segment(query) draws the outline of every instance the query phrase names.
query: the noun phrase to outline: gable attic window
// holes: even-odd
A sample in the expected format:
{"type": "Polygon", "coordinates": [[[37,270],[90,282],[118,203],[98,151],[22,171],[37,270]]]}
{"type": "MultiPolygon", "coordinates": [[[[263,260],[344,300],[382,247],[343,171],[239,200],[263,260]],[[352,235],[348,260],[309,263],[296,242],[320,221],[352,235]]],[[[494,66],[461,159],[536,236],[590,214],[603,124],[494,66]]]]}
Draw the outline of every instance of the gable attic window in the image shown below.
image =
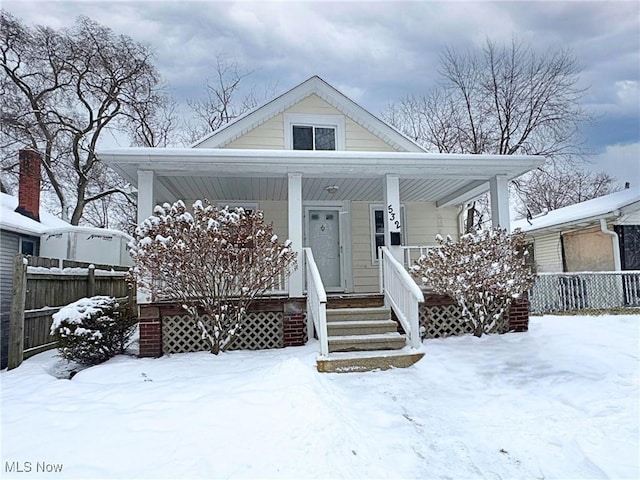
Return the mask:
{"type": "Polygon", "coordinates": [[[301,125],[293,125],[293,150],[336,150],[335,143],[335,128],[331,127],[303,126],[301,125]]]}
{"type": "Polygon", "coordinates": [[[298,114],[292,113],[284,115],[285,148],[296,150],[312,150],[321,151],[344,150],[345,126],[344,115],[326,115],[298,114]]]}

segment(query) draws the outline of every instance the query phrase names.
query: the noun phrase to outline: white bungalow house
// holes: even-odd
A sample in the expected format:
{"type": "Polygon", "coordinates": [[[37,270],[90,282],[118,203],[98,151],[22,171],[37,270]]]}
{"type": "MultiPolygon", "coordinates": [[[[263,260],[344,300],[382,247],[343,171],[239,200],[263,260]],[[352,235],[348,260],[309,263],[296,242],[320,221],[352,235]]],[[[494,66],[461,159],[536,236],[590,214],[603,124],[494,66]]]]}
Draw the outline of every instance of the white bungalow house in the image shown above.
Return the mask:
{"type": "MultiPolygon", "coordinates": [[[[289,299],[307,299],[308,331],[312,329],[311,317],[318,327],[316,310],[326,294],[372,294],[381,292],[379,247],[386,246],[386,253],[402,263],[406,247],[414,245],[434,245],[436,234],[459,236],[462,204],[489,190],[491,194],[494,225],[509,229],[508,181],[544,163],[544,158],[527,156],[462,155],[428,153],[420,146],[342,94],[319,77],[314,76],[271,101],[230,123],[188,148],[128,148],[99,151],[98,156],[138,189],[138,217],[140,221],[150,216],[154,205],[179,199],[189,201],[205,198],[220,205],[239,206],[262,210],[267,220],[272,221],[280,238],[289,238],[304,267],[295,272],[283,289],[289,299]],[[310,253],[314,256],[318,275],[309,267],[310,253]],[[319,287],[318,304],[310,298],[319,287]]],[[[404,314],[396,304],[394,309],[402,324],[404,314]]]]}

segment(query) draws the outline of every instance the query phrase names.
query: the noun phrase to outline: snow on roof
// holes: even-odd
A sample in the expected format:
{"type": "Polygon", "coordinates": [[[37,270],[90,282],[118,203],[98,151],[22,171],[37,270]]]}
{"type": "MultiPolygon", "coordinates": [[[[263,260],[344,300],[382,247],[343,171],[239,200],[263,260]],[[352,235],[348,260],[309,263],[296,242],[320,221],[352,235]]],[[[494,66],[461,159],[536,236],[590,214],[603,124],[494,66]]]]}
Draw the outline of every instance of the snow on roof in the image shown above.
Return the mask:
{"type": "Polygon", "coordinates": [[[4,193],[0,193],[0,228],[6,230],[29,235],[40,235],[53,228],[70,228],[70,224],[41,208],[39,213],[40,223],[14,211],[18,205],[18,198],[4,193]]]}
{"type": "Polygon", "coordinates": [[[6,230],[23,234],[30,235],[39,236],[43,234],[52,234],[70,231],[96,235],[110,235],[132,239],[129,235],[121,231],[93,227],[79,226],[74,226],[50,213],[45,210],[41,207],[39,213],[40,223],[14,211],[18,205],[18,198],[4,193],[0,193],[0,228],[6,230]]]}
{"type": "Polygon", "coordinates": [[[512,229],[520,228],[523,232],[545,229],[552,229],[560,226],[595,221],[604,218],[615,217],[620,215],[619,210],[634,204],[639,204],[631,210],[640,209],[640,189],[636,188],[630,188],[624,190],[590,200],[551,211],[545,215],[533,218],[529,221],[522,219],[512,222],[512,229]]]}

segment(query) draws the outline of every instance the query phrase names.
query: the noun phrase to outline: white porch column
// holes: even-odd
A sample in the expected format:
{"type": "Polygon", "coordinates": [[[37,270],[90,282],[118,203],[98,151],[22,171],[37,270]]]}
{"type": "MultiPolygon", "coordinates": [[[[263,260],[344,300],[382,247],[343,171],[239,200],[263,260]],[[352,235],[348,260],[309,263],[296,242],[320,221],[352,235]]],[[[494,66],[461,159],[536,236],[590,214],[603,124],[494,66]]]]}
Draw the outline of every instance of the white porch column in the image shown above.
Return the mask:
{"type": "Polygon", "coordinates": [[[144,171],[138,170],[138,194],[137,217],[138,224],[139,224],[152,215],[155,204],[154,179],[154,171],[144,171]]]}
{"type": "Polygon", "coordinates": [[[399,262],[403,263],[403,254],[400,245],[400,237],[402,229],[402,222],[399,187],[399,177],[396,175],[386,174],[384,181],[384,206],[385,212],[384,216],[385,238],[385,245],[399,262]]]}
{"type": "MultiPolygon", "coordinates": [[[[145,220],[152,215],[155,202],[154,183],[154,171],[144,171],[138,170],[138,187],[137,221],[139,225],[145,220]]],[[[151,292],[138,286],[137,291],[137,304],[140,305],[146,304],[151,302],[151,292]]]]}
{"type": "Polygon", "coordinates": [[[493,228],[499,227],[507,230],[510,234],[510,216],[509,209],[508,186],[508,180],[506,176],[499,175],[491,178],[490,181],[490,190],[491,208],[492,224],[493,228]]]}
{"type": "Polygon", "coordinates": [[[297,253],[298,269],[290,275],[288,282],[289,297],[303,297],[303,273],[304,269],[303,248],[303,218],[302,195],[302,175],[298,173],[290,173],[288,176],[288,238],[292,241],[291,248],[297,253]]]}

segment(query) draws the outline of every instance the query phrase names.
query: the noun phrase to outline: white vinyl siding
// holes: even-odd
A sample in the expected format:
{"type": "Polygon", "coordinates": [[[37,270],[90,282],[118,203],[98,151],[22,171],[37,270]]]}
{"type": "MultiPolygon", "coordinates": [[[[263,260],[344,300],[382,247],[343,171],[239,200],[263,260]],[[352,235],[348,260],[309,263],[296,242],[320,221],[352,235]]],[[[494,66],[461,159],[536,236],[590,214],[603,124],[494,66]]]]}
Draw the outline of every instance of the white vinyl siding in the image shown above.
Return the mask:
{"type": "MultiPolygon", "coordinates": [[[[372,261],[371,238],[372,227],[371,225],[370,202],[351,202],[352,244],[354,287],[355,293],[375,292],[379,290],[379,275],[378,266],[372,261]]],[[[457,215],[459,210],[454,207],[437,208],[434,203],[423,202],[402,203],[405,207],[406,227],[405,234],[409,240],[404,243],[410,245],[436,245],[435,237],[438,233],[443,236],[451,235],[453,239],[458,239],[457,215]]]]}
{"type": "Polygon", "coordinates": [[[534,255],[538,272],[563,272],[562,249],[560,237],[560,233],[553,233],[534,238],[534,255]]]}
{"type": "Polygon", "coordinates": [[[344,117],[345,150],[354,151],[394,151],[394,148],[354,121],[316,95],[312,94],[289,108],[283,113],[277,115],[227,144],[224,148],[253,149],[285,149],[285,114],[330,115],[338,115],[344,117]]]}
{"type": "Polygon", "coordinates": [[[226,148],[235,149],[284,149],[284,138],[283,115],[279,114],[234,140],[224,147],[226,148]]]}

